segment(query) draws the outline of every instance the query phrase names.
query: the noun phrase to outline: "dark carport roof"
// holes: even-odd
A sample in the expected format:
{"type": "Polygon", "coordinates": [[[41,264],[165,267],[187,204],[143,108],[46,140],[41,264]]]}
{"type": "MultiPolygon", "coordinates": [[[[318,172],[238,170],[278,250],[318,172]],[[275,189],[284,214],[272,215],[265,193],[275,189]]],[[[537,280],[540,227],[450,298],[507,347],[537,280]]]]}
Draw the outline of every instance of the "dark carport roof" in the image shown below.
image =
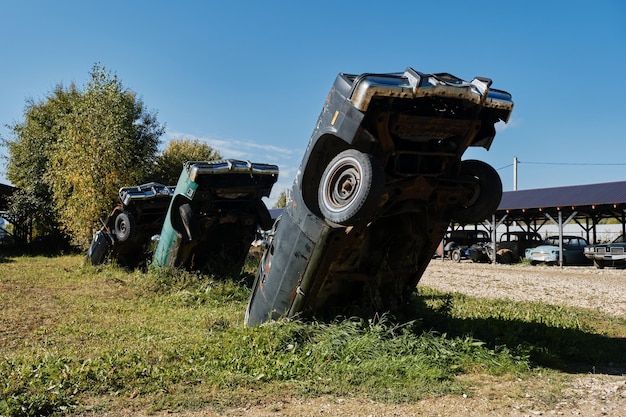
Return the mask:
{"type": "Polygon", "coordinates": [[[617,182],[570,186],[538,189],[510,191],[504,192],[497,212],[527,211],[538,210],[545,211],[551,209],[559,210],[565,208],[572,210],[609,206],[615,208],[626,203],[626,181],[617,182]]]}

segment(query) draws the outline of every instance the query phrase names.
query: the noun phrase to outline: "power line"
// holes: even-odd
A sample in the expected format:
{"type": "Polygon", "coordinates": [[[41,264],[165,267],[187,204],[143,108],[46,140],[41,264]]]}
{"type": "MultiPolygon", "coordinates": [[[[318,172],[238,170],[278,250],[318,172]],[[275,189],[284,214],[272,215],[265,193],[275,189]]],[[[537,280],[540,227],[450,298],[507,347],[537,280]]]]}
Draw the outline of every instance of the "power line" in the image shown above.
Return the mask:
{"type": "Polygon", "coordinates": [[[601,163],[587,162],[583,163],[571,162],[535,162],[521,161],[516,157],[514,157],[513,164],[509,164],[496,170],[499,171],[514,166],[513,173],[513,190],[516,191],[517,189],[517,168],[518,164],[523,163],[531,165],[541,165],[564,166],[626,166],[626,162],[624,163],[601,163]]]}
{"type": "MultiPolygon", "coordinates": [[[[548,165],[567,166],[626,166],[626,163],[591,163],[557,162],[532,162],[522,161],[518,160],[517,163],[520,164],[548,165]]],[[[508,164],[508,165],[498,168],[497,171],[509,168],[515,164],[508,164]]]]}
{"type": "MultiPolygon", "coordinates": [[[[550,165],[573,166],[626,166],[626,163],[579,163],[557,162],[535,162],[519,161],[518,159],[518,163],[541,165],[550,165]]],[[[506,166],[509,167],[513,164],[506,166]]]]}

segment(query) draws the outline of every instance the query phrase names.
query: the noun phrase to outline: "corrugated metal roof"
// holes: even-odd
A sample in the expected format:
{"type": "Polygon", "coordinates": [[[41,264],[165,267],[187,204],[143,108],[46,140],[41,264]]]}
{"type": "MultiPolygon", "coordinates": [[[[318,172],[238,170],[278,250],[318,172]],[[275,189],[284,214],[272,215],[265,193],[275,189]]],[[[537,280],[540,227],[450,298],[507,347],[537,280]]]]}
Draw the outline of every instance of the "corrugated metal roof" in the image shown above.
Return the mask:
{"type": "Polygon", "coordinates": [[[626,204],[626,181],[617,182],[583,185],[560,187],[537,189],[512,191],[504,192],[499,206],[498,211],[530,209],[540,209],[566,207],[593,206],[620,204],[626,204]]]}

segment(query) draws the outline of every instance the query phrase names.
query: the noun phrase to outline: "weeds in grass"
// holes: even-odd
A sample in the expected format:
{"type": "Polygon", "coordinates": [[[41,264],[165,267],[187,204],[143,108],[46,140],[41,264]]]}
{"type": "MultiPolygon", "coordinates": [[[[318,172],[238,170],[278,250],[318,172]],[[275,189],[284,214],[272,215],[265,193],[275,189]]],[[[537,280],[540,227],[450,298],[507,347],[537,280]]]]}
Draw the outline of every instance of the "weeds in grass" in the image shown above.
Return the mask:
{"type": "MultiPolygon", "coordinates": [[[[138,341],[136,347],[105,347],[82,359],[78,351],[67,349],[19,355],[7,360],[0,369],[0,375],[4,381],[0,413],[8,415],[47,415],[78,404],[80,396],[85,394],[118,396],[151,395],[167,396],[178,385],[201,384],[222,391],[261,388],[287,384],[297,394],[317,395],[327,393],[338,395],[367,394],[373,398],[391,401],[410,401],[429,393],[460,392],[462,388],[453,377],[478,366],[486,372],[517,372],[525,368],[524,362],[512,360],[506,352],[491,351],[470,338],[451,338],[430,334],[415,335],[409,328],[386,323],[373,324],[358,320],[346,320],[332,324],[291,322],[276,322],[255,328],[228,327],[201,340],[186,343],[180,339],[171,344],[159,344],[150,349],[138,341]]],[[[172,398],[169,405],[181,400],[172,398]]]]}

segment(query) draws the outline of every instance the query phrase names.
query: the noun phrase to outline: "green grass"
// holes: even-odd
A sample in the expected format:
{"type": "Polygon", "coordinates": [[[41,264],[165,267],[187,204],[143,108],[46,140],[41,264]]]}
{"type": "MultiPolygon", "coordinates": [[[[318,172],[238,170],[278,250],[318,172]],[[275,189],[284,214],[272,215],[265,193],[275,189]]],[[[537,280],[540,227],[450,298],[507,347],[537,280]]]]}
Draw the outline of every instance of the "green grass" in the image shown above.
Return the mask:
{"type": "Polygon", "coordinates": [[[480,299],[421,289],[403,315],[340,319],[330,323],[276,322],[248,329],[242,326],[255,260],[251,261],[242,280],[220,280],[201,275],[172,270],[129,273],[119,268],[85,266],[81,256],[3,258],[0,273],[0,416],[26,416],[76,414],[133,406],[147,411],[232,407],[268,397],[352,396],[392,402],[410,402],[429,395],[461,394],[468,390],[459,376],[490,375],[531,379],[538,374],[615,369],[625,365],[614,361],[626,352],[626,319],[607,316],[593,311],[570,309],[542,304],[480,299]]]}

